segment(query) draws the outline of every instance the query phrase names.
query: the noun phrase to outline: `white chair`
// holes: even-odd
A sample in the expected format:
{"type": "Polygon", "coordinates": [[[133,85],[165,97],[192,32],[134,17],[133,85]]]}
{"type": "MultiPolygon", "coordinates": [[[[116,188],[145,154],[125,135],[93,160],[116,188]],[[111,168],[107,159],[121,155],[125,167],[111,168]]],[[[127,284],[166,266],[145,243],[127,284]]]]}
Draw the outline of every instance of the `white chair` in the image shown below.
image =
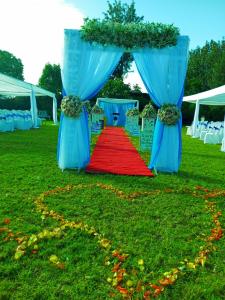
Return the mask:
{"type": "Polygon", "coordinates": [[[225,152],[225,139],[223,137],[222,142],[221,151],[224,152],[225,152]]]}
{"type": "Polygon", "coordinates": [[[0,113],[0,132],[5,132],[6,130],[6,125],[5,127],[6,119],[6,118],[2,111],[0,113]]]}
{"type": "Polygon", "coordinates": [[[12,131],[10,132],[14,131],[14,124],[13,115],[11,111],[8,110],[5,112],[6,120],[7,131],[12,131]]]}
{"type": "Polygon", "coordinates": [[[215,132],[212,131],[207,133],[206,134],[204,138],[204,144],[218,144],[220,143],[219,139],[219,135],[215,132]]]}
{"type": "Polygon", "coordinates": [[[6,110],[1,110],[0,115],[0,131],[3,132],[14,131],[14,126],[13,117],[10,111],[6,110]]]}
{"type": "Polygon", "coordinates": [[[186,135],[192,136],[192,126],[187,126],[186,125],[187,129],[186,135]]]}
{"type": "Polygon", "coordinates": [[[209,132],[206,130],[202,130],[200,136],[200,140],[203,140],[204,142],[205,135],[209,132]]]}
{"type": "Polygon", "coordinates": [[[219,134],[219,139],[221,144],[224,136],[224,130],[223,126],[221,126],[218,134],[219,134]]]}
{"type": "Polygon", "coordinates": [[[30,111],[26,110],[23,112],[24,116],[24,130],[28,130],[32,128],[33,126],[32,118],[31,115],[30,111]]]}
{"type": "Polygon", "coordinates": [[[21,110],[17,110],[15,114],[14,120],[15,128],[21,130],[26,130],[30,128],[27,128],[26,119],[24,112],[24,111],[21,110]]]}
{"type": "Polygon", "coordinates": [[[193,138],[199,138],[200,136],[200,132],[201,134],[200,128],[197,128],[195,131],[194,136],[193,134],[193,138]]]}

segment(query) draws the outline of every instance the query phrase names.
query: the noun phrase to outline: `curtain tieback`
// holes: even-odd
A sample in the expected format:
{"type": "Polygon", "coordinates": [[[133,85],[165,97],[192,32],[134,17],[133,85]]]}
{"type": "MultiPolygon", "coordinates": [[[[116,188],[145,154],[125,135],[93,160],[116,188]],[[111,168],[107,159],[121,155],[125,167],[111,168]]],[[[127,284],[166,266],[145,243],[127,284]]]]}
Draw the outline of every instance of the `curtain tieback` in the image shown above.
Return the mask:
{"type": "Polygon", "coordinates": [[[164,124],[168,126],[176,125],[176,124],[179,120],[181,116],[181,111],[179,107],[173,104],[163,104],[159,109],[157,115],[160,121],[164,124]]]}

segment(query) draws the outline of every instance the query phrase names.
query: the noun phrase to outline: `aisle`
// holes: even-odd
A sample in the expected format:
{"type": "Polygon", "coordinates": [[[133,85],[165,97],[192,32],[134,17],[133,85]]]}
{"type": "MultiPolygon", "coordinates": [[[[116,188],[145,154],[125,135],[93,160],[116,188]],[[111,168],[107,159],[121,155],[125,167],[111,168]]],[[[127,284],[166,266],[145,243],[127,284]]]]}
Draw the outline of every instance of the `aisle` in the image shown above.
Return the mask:
{"type": "Polygon", "coordinates": [[[123,128],[111,127],[106,127],[100,135],[94,150],[89,164],[86,169],[86,172],[91,173],[107,173],[125,175],[150,176],[153,176],[152,172],[148,169],[138,152],[132,144],[125,132],[123,128]]]}

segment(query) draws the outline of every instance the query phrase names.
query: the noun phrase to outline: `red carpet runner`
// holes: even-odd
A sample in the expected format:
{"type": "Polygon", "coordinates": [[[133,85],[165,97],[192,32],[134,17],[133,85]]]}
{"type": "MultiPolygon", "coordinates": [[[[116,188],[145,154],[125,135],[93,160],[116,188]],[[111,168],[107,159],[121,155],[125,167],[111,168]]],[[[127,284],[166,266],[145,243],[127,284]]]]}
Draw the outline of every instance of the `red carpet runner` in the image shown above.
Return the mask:
{"type": "Polygon", "coordinates": [[[98,140],[94,150],[89,164],[86,169],[86,172],[93,173],[107,173],[125,175],[152,176],[154,176],[151,172],[147,167],[137,151],[122,128],[112,127],[106,127],[103,131],[98,140]]]}

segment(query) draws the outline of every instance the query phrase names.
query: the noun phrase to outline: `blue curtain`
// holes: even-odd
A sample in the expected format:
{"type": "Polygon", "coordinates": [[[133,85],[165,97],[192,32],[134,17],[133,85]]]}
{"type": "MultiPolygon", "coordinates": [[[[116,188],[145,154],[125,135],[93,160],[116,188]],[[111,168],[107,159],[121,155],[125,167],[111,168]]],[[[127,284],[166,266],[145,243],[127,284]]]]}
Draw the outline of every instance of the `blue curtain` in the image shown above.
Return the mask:
{"type": "Polygon", "coordinates": [[[117,105],[115,108],[115,104],[111,103],[107,103],[102,101],[99,101],[98,105],[104,110],[104,114],[106,118],[107,122],[108,127],[109,126],[113,126],[113,120],[114,116],[113,113],[118,113],[117,105]]]}
{"type": "MultiPolygon", "coordinates": [[[[151,98],[159,108],[166,103],[175,104],[180,108],[182,103],[183,95],[183,90],[187,67],[189,38],[186,36],[179,36],[177,45],[172,47],[168,47],[161,49],[142,49],[132,52],[139,72],[151,98]]],[[[181,118],[175,126],[166,126],[157,119],[154,133],[152,153],[151,156],[150,169],[154,168],[160,171],[169,172],[177,172],[180,164],[181,154],[181,134],[182,122],[181,118]]]]}
{"type": "Polygon", "coordinates": [[[136,107],[136,103],[128,103],[124,104],[119,107],[120,117],[120,122],[121,126],[125,126],[126,120],[126,113],[128,110],[136,107]]]}
{"type": "MultiPolygon", "coordinates": [[[[124,50],[113,46],[104,46],[88,43],[82,40],[78,30],[64,30],[64,57],[62,71],[62,76],[63,88],[65,95],[74,95],[79,96],[83,101],[91,98],[98,93],[113,72],[119,61],[124,50]]],[[[84,168],[89,161],[90,157],[88,119],[86,111],[84,109],[80,117],[76,119],[72,119],[67,117],[62,114],[61,117],[58,141],[57,157],[59,166],[61,169],[72,168],[84,168]]]]}
{"type": "Polygon", "coordinates": [[[112,102],[102,100],[98,100],[98,105],[102,108],[104,109],[104,115],[106,116],[107,120],[107,125],[109,126],[113,126],[114,122],[113,123],[114,117],[117,117],[118,119],[117,126],[125,126],[126,118],[126,114],[127,110],[135,107],[136,103],[132,102],[128,103],[123,103],[121,99],[121,103],[113,103],[113,99],[112,102]],[[118,113],[118,115],[116,116],[112,114],[114,113],[118,113]]]}

